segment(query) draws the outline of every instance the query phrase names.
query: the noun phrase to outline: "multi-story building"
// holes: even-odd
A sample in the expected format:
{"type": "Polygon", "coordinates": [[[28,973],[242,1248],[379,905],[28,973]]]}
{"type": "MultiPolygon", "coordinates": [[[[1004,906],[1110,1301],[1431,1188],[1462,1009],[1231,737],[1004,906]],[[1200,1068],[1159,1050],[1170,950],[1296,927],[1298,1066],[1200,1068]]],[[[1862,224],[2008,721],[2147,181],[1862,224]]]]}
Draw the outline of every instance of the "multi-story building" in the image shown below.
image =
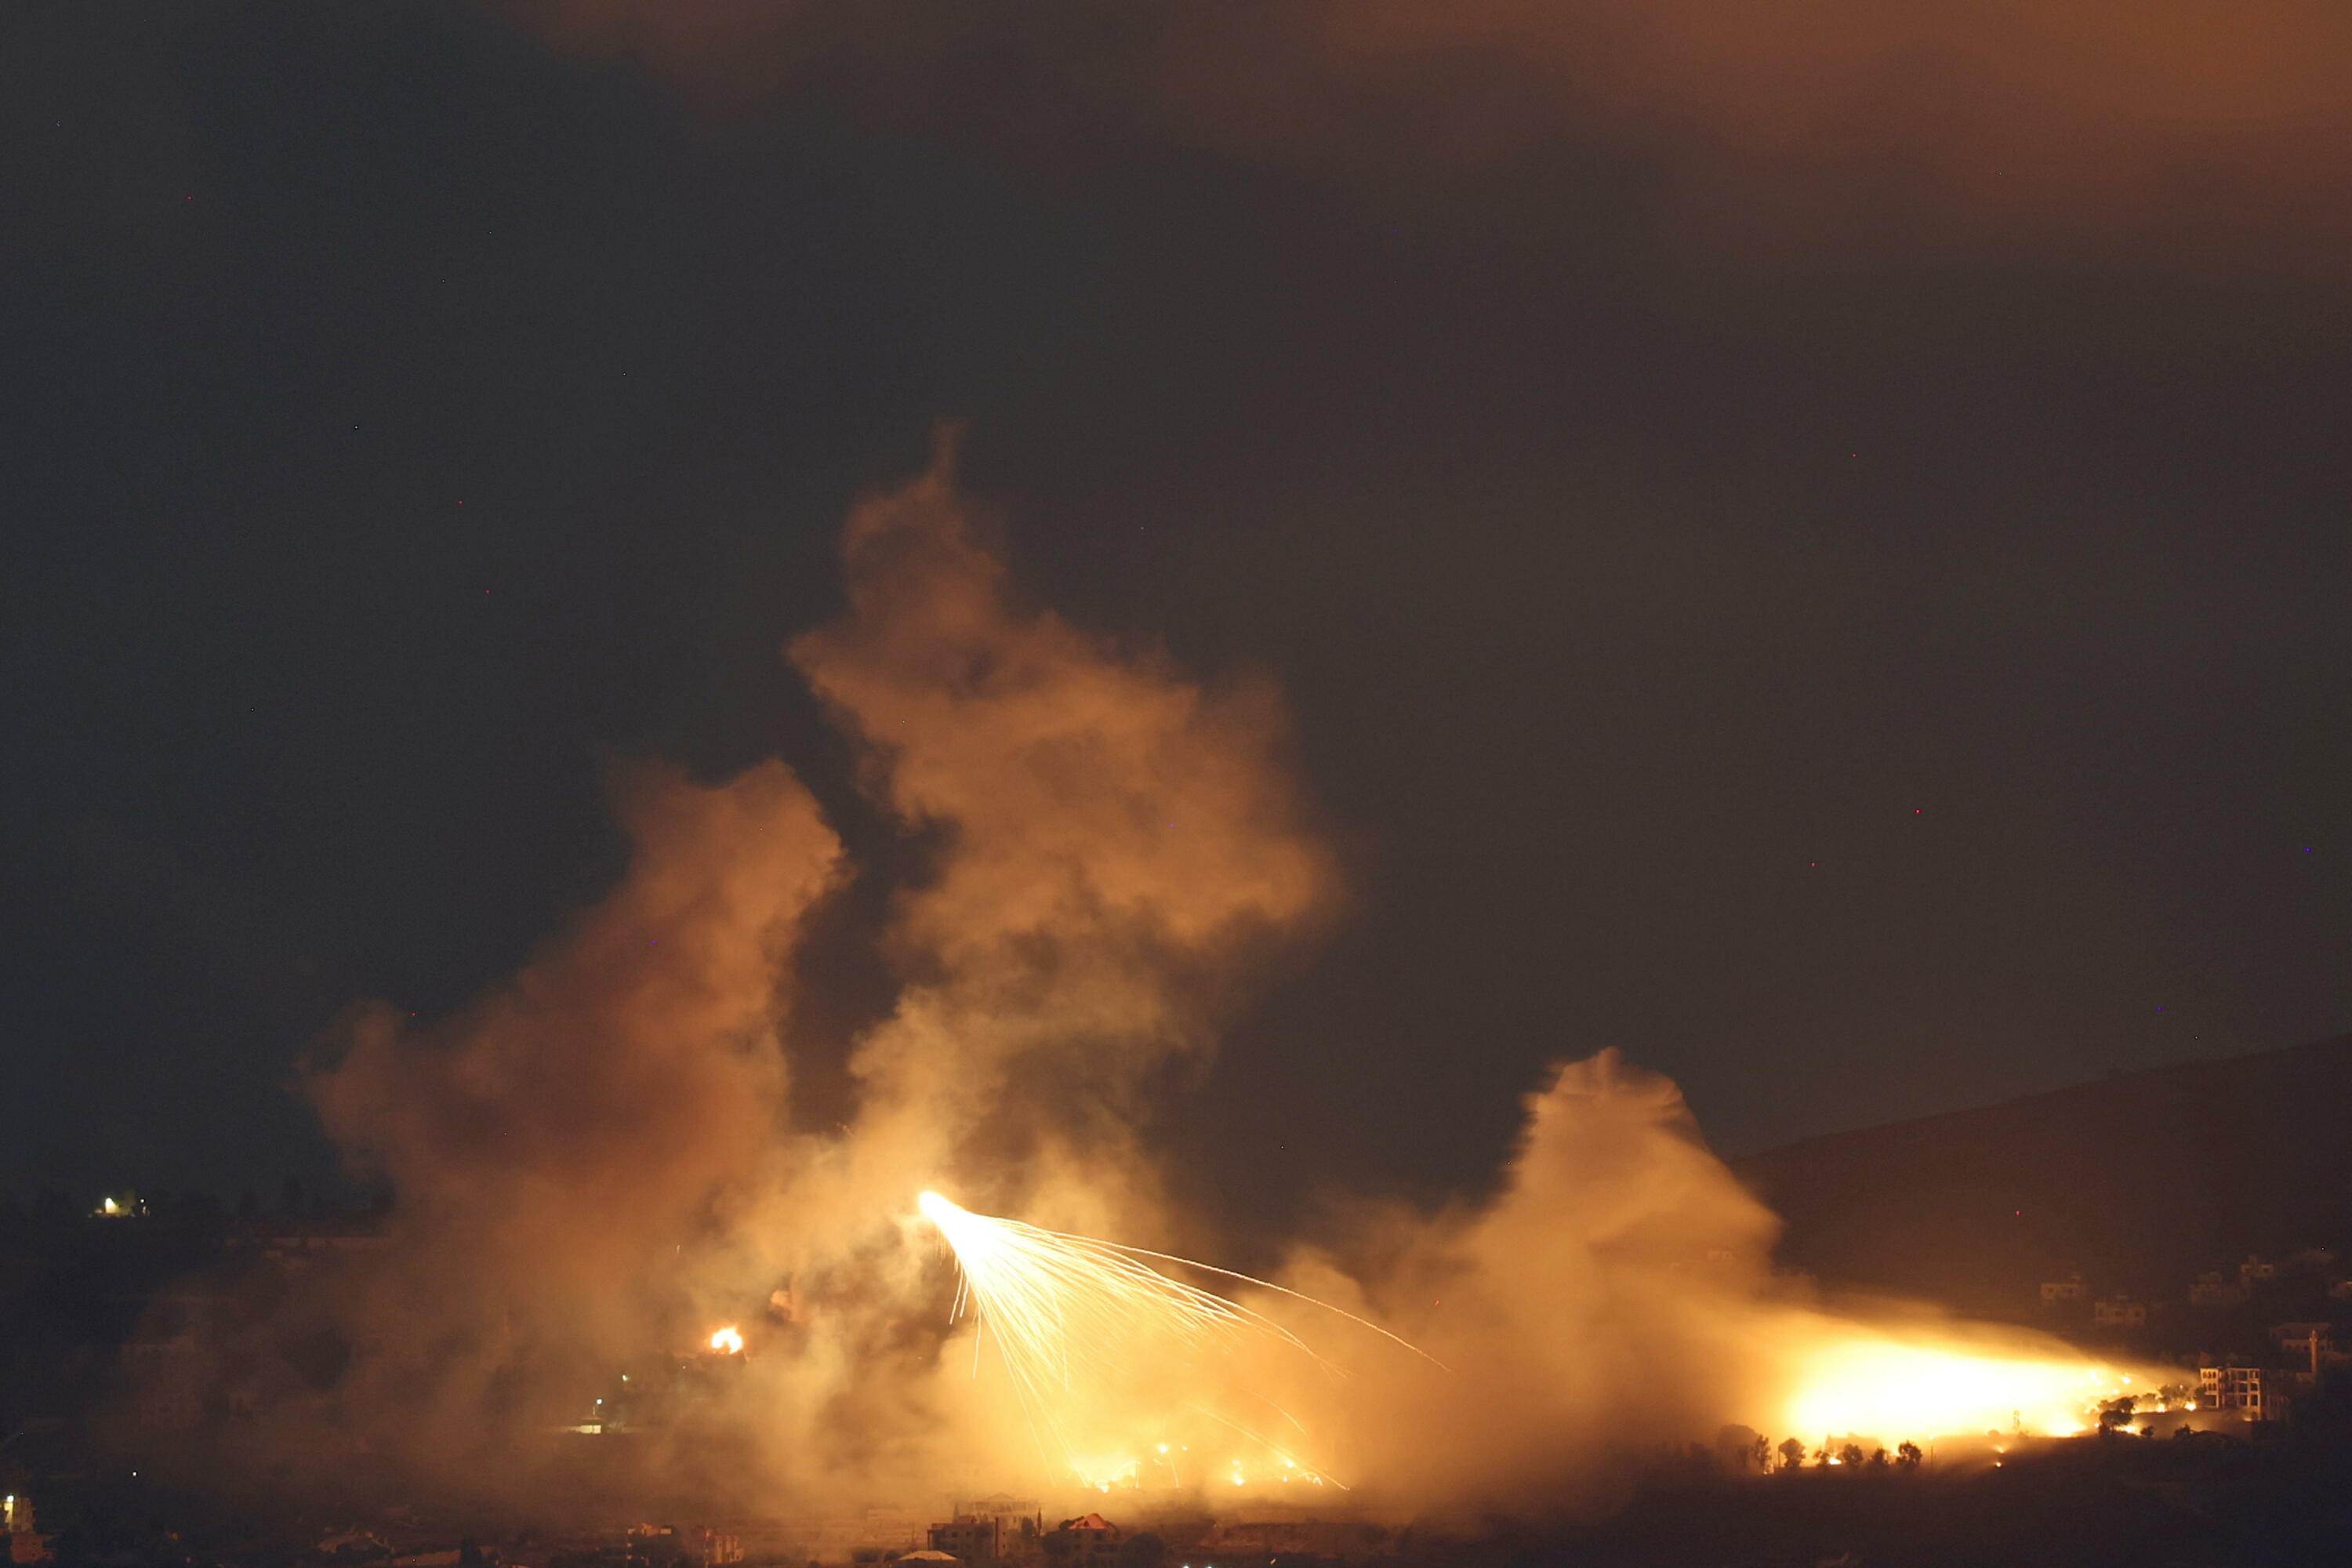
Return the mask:
{"type": "Polygon", "coordinates": [[[2230,1283],[2219,1270],[2204,1272],[2189,1288],[2189,1300],[2191,1305],[2200,1307],[2227,1307],[2241,1303],[2246,1300],[2248,1292],[2243,1285],[2230,1283]]]}
{"type": "Polygon", "coordinates": [[[2273,1402],[2265,1398],[2264,1373],[2260,1367],[2230,1364],[2200,1367],[2198,1403],[2201,1409],[2242,1411],[2249,1419],[2258,1421],[2272,1418],[2273,1402]]]}
{"type": "Polygon", "coordinates": [[[1003,1521],[995,1517],[978,1518],[961,1515],[950,1521],[931,1524],[928,1531],[929,1549],[950,1554],[968,1563],[987,1563],[1004,1556],[1003,1521]]]}
{"type": "Polygon", "coordinates": [[[2095,1326],[2109,1328],[2133,1328],[2145,1327],[2147,1321],[2147,1309],[2145,1303],[2121,1296],[2095,1300],[2093,1306],[2093,1321],[2095,1326]]]}
{"type": "Polygon", "coordinates": [[[2040,1297],[2043,1305],[2050,1306],[2082,1301],[2087,1293],[2081,1274],[2069,1274],[2063,1279],[2042,1281],[2040,1285],[2040,1297]]]}
{"type": "Polygon", "coordinates": [[[1020,1498],[1001,1492],[973,1499],[960,1499],[953,1501],[950,1514],[953,1519],[993,1519],[998,1521],[1007,1539],[1017,1531],[1023,1521],[1029,1521],[1034,1529],[1042,1529],[1041,1503],[1035,1498],[1020,1498]]]}

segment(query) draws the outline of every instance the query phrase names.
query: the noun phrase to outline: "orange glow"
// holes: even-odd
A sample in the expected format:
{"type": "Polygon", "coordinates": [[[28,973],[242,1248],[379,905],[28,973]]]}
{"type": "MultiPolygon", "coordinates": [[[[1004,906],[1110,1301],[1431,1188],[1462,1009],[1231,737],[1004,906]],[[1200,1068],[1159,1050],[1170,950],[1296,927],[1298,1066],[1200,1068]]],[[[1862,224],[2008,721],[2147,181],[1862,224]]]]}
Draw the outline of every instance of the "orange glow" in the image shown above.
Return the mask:
{"type": "MultiPolygon", "coordinates": [[[[961,1279],[950,1318],[971,1316],[981,1322],[1049,1469],[1074,1475],[1090,1488],[1141,1484],[1147,1451],[1152,1478],[1182,1484],[1167,1441],[1137,1445],[1139,1422],[1158,1432],[1195,1430],[1204,1421],[1238,1445],[1228,1464],[1233,1485],[1245,1485],[1245,1466],[1281,1465],[1280,1478],[1322,1485],[1328,1478],[1286,1452],[1283,1443],[1217,1407],[1217,1394],[1245,1387],[1236,1358],[1271,1355],[1336,1376],[1335,1370],[1292,1331],[1247,1306],[1174,1279],[1139,1261],[1146,1257],[1233,1279],[1320,1309],[1392,1341],[1397,1337],[1368,1321],[1276,1285],[1186,1259],[974,1213],[927,1190],[917,1205],[956,1258],[961,1279]]],[[[1304,1437],[1307,1429],[1276,1405],[1272,1407],[1304,1437]]]]}
{"type": "Polygon", "coordinates": [[[744,1347],[744,1340],[738,1329],[731,1325],[716,1330],[709,1337],[709,1347],[713,1352],[727,1354],[740,1354],[744,1347]]]}
{"type": "Polygon", "coordinates": [[[1857,1331],[1800,1354],[1795,1383],[1781,1419],[1797,1433],[1865,1434],[1885,1442],[2017,1429],[2050,1437],[2086,1431],[2099,1402],[2128,1391],[2132,1375],[2104,1364],[2025,1350],[1904,1342],[1892,1337],[1857,1331]]]}

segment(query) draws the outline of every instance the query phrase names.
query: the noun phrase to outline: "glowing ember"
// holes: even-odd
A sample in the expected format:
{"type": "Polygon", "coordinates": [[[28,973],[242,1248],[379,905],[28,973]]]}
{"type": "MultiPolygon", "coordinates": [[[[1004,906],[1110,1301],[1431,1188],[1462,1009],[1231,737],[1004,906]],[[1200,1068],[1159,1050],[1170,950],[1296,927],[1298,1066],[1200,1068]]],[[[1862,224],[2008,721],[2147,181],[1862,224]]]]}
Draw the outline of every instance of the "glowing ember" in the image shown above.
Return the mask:
{"type": "Polygon", "coordinates": [[[715,1331],[709,1337],[709,1347],[711,1351],[725,1354],[740,1354],[745,1346],[743,1337],[735,1326],[727,1326],[715,1331]]]}

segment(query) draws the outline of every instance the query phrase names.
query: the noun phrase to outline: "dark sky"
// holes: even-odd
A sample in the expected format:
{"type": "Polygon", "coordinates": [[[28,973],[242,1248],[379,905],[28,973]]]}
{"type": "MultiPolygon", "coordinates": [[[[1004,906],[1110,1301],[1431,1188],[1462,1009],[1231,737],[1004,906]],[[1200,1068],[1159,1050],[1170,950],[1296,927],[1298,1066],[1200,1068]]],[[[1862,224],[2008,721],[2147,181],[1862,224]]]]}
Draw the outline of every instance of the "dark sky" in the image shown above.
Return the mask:
{"type": "MultiPolygon", "coordinates": [[[[1919,40],[1861,64],[1743,43],[1678,56],[1612,23],[1560,30],[1495,0],[1499,33],[1411,26],[1333,41],[1314,7],[1094,5],[683,7],[639,30],[624,5],[14,6],[0,27],[0,1034],[7,1064],[0,1180],[261,1187],[331,1163],[288,1083],[296,1056],[356,998],[440,1011],[509,969],[618,868],[601,775],[613,758],[660,753],[715,774],[774,753],[803,771],[868,860],[889,851],[780,647],[837,607],[835,534],[851,500],[920,463],[935,420],[963,419],[968,485],[1002,514],[1023,577],[1082,623],[1160,640],[1200,669],[1270,669],[1292,695],[1305,770],[1353,869],[1349,919],[1235,1027],[1211,1078],[1164,1128],[1212,1201],[1279,1207],[1318,1183],[1434,1194],[1490,1171],[1542,1062],[1612,1045],[1677,1079],[1727,1150],[2000,1099],[2132,1067],[2287,1045],[2352,1027],[2352,343],[2346,104],[2286,70],[2335,35],[2292,0],[2247,6],[2206,97],[2195,37],[2140,50],[2095,84],[1919,40]]],[[[819,955],[825,1026],[851,1029],[884,995],[847,908],[819,955]]],[[[2079,5],[2088,58],[2119,10],[2079,5]]]]}

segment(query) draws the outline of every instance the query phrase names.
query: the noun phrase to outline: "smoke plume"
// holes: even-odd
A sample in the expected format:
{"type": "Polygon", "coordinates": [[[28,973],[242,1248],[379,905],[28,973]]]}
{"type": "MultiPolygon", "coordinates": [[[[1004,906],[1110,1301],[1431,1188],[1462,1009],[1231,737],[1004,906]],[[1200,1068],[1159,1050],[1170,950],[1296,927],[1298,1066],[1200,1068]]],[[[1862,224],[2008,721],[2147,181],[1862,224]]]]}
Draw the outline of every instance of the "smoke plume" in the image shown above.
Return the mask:
{"type": "Polygon", "coordinates": [[[380,1004],[354,1018],[341,1061],[309,1083],[323,1124],[354,1162],[397,1194],[390,1250],[294,1306],[236,1371],[244,1395],[269,1409],[262,1458],[271,1464],[340,1463],[354,1452],[389,1452],[459,1491],[514,1472],[503,1457],[520,1438],[593,1413],[599,1370],[691,1342],[701,1255],[778,1173],[788,1063],[778,1047],[789,1013],[780,966],[802,918],[835,876],[839,848],[809,795],[782,766],[768,763],[719,787],[701,787],[664,768],[625,773],[616,791],[635,856],[621,883],[508,984],[453,1017],[423,1028],[380,1004]],[[289,1342],[331,1343],[325,1364],[296,1369],[289,1342]]]}
{"type": "MultiPolygon", "coordinates": [[[[793,660],[866,748],[871,795],[897,820],[944,829],[949,845],[935,879],[900,898],[887,943],[908,984],[894,1016],[862,1045],[854,1065],[866,1090],[865,1136],[890,1139],[894,1161],[950,1171],[969,1143],[981,1172],[1067,1166],[1092,1172],[1095,1194],[1059,1219],[1097,1225],[1149,1223],[1156,1205],[1121,1205],[1100,1182],[1113,1169],[1149,1181],[1126,1142],[1145,1110],[1138,1093],[1165,1058],[1205,1050],[1220,1002],[1251,956],[1313,918],[1331,896],[1330,857],[1308,833],[1281,756],[1285,724],[1276,693],[1251,679],[1213,691],[1184,679],[1151,650],[1122,651],[1048,612],[1018,608],[1001,562],[980,545],[943,463],[912,487],[867,505],[850,521],[845,547],[852,614],[793,644],[793,660]]],[[[1034,1197],[984,1176],[976,1195],[1034,1197]]]]}
{"type": "Polygon", "coordinates": [[[792,952],[807,914],[845,873],[839,841],[807,790],[777,762],[709,786],[659,767],[624,772],[615,793],[635,851],[621,882],[510,981],[453,1017],[420,1026],[386,1004],[363,1008],[309,1089],[330,1134],[394,1195],[390,1247],[304,1286],[224,1341],[215,1377],[263,1418],[221,1440],[291,1481],[370,1458],[458,1495],[549,1505],[584,1483],[553,1436],[613,1414],[719,1326],[740,1324],[751,1352],[673,1401],[689,1415],[632,1445],[633,1485],[687,1486],[772,1507],[814,1497],[893,1496],[945,1474],[945,1455],[997,1446],[1002,1418],[939,1374],[947,1293],[938,1247],[908,1233],[915,1194],[936,1184],[1070,1223],[1148,1233],[1159,1223],[1143,1093],[1172,1062],[1200,1057],[1259,957],[1310,926],[1332,899],[1335,875],[1285,768],[1281,704],[1263,680],[1202,686],[1150,648],[1123,647],[1022,601],[953,481],[945,450],[934,470],[857,510],[844,539],[849,613],[795,642],[791,655],[863,752],[862,783],[879,812],[938,847],[926,877],[899,893],[884,942],[904,984],[895,1012],[856,1047],[856,1114],[828,1135],[792,1132],[792,952]]]}
{"type": "MultiPolygon", "coordinates": [[[[1299,1392],[1315,1428],[1340,1436],[1339,1463],[1367,1489],[1366,1507],[1391,1516],[1442,1521],[1589,1510],[1606,1507],[1645,1463],[1734,1433],[1743,1435],[1724,1458],[1754,1468],[1758,1436],[1796,1437],[1809,1454],[1997,1433],[2075,1431],[2097,1398],[2158,1386],[2160,1372],[2096,1366],[2058,1342],[2021,1331],[1953,1322],[1928,1310],[1886,1302],[1832,1312],[1770,1270],[1779,1223],[1708,1148],[1675,1085],[1608,1052],[1553,1068],[1548,1085],[1528,1098],[1523,1134],[1496,1197],[1434,1216],[1367,1211],[1345,1258],[1302,1253],[1285,1278],[1291,1288],[1381,1318],[1444,1364],[1392,1354],[1356,1356],[1350,1377],[1299,1392]]],[[[1318,1327],[1294,1304],[1256,1301],[1303,1332],[1318,1327]]]]}
{"type": "Polygon", "coordinates": [[[1207,142],[1255,155],[1328,165],[1457,167],[1558,151],[1643,170],[1671,227],[1708,250],[1748,255],[1989,247],[2159,255],[2172,260],[2331,270],[2344,262],[2352,100],[2337,65],[2352,49],[2352,15],[2326,0],[2146,4],[2119,0],[1935,0],[1903,7],[1836,0],[1790,5],[1754,0],[1273,0],[1263,5],[1033,4],[952,20],[932,8],[798,3],[633,5],[622,0],[511,0],[509,9],[565,50],[638,61],[722,120],[786,99],[826,99],[901,128],[977,136],[1021,156],[1065,165],[1093,149],[1207,142]]]}
{"type": "MultiPolygon", "coordinates": [[[[1737,1421],[1840,1429],[1920,1415],[1843,1395],[1823,1371],[1862,1364],[1864,1392],[1885,1386],[1885,1356],[1954,1356],[1948,1332],[1891,1339],[1776,1298],[1768,1268],[1776,1224],[1706,1148],[1674,1086],[1604,1055],[1559,1068],[1538,1095],[1498,1196],[1433,1215],[1367,1208],[1334,1247],[1293,1258],[1278,1288],[1243,1294],[1282,1334],[1233,1340],[1150,1321],[1058,1381],[1067,1410],[1027,1410],[967,1321],[950,1328],[951,1266],[914,1208],[927,1188],[1039,1225],[1152,1247],[1184,1229],[1159,1183],[1150,1105],[1202,1059],[1269,953],[1310,933],[1334,905],[1337,875],[1290,773],[1281,703],[1263,679],[1201,683],[1152,647],[1123,646],[1024,600],[942,454],[929,472],[857,508],[845,531],[847,613],[792,643],[790,657],[856,743],[869,805],[930,847],[925,868],[898,890],[882,942],[901,983],[896,1007],[854,1047],[855,1113],[826,1131],[794,1131],[793,954],[813,909],[848,875],[840,841],[803,784],[772,760],[716,784],[649,765],[615,775],[634,857],[616,886],[510,980],[449,1018],[418,1025],[386,1004],[361,1010],[308,1087],[327,1131],[394,1195],[383,1246],[251,1288],[215,1328],[190,1439],[210,1466],[293,1489],[373,1484],[545,1515],[659,1498],[782,1516],[1075,1481],[1358,1487],[1355,1508],[1412,1512],[1592,1498],[1615,1456],[1737,1421]]],[[[2001,1399],[2065,1412],[2049,1347],[2003,1346],[1967,1364],[2001,1399]]]]}

